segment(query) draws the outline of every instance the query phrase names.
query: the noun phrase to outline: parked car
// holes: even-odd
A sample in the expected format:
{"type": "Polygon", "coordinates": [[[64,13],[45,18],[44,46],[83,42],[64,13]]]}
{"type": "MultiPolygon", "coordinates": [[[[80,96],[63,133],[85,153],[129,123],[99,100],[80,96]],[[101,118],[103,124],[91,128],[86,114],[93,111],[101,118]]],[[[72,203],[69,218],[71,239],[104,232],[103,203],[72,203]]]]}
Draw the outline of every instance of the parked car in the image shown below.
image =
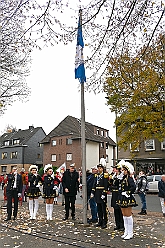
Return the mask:
{"type": "Polygon", "coordinates": [[[158,191],[158,183],[161,179],[161,175],[151,175],[147,176],[147,179],[149,184],[149,188],[148,192],[151,193],[149,192],[153,193],[157,193],[158,191]]]}

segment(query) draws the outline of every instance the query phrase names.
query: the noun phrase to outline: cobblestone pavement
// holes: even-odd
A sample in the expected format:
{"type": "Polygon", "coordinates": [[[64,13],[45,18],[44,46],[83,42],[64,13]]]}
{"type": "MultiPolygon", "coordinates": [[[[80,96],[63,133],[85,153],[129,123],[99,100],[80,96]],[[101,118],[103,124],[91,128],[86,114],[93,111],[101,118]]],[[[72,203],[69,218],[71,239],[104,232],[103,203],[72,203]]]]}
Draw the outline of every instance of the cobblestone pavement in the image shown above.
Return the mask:
{"type": "MultiPolygon", "coordinates": [[[[130,246],[131,247],[151,248],[160,247],[165,248],[165,219],[161,213],[150,212],[145,216],[140,216],[136,213],[139,211],[133,209],[134,229],[134,237],[130,240],[124,240],[120,237],[123,233],[118,231],[114,231],[114,220],[113,209],[109,207],[109,218],[108,227],[105,229],[97,228],[93,225],[86,225],[82,224],[82,205],[76,205],[76,221],[69,220],[64,222],[62,219],[65,213],[64,208],[60,202],[58,205],[54,205],[53,216],[53,221],[46,221],[45,205],[42,199],[40,199],[39,213],[36,220],[29,220],[28,202],[23,202],[22,206],[19,205],[19,208],[17,220],[14,220],[6,222],[4,220],[6,217],[6,208],[2,206],[4,205],[2,200],[1,203],[1,210],[0,214],[1,218],[0,233],[0,247],[27,248],[60,247],[80,247],[85,248],[96,247],[94,248],[102,247],[121,248],[130,246]]],[[[90,218],[90,209],[87,213],[90,218]]]]}

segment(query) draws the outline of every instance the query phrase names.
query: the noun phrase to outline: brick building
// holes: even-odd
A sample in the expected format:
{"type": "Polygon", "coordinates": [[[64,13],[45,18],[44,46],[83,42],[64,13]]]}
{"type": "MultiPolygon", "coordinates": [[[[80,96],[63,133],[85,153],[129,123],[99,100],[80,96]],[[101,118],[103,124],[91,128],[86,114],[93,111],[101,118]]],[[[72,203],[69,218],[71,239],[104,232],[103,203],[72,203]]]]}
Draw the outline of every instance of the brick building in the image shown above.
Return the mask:
{"type": "MultiPolygon", "coordinates": [[[[81,120],[71,116],[67,116],[65,119],[60,122],[58,126],[53,129],[42,141],[43,146],[44,144],[43,157],[43,161],[44,165],[49,163],[54,166],[58,167],[65,162],[67,167],[74,162],[76,164],[76,168],[81,170],[81,120]]],[[[110,169],[114,163],[115,159],[115,150],[116,144],[109,136],[108,130],[97,126],[87,122],[85,124],[86,154],[86,168],[89,169],[93,166],[99,163],[100,158],[105,158],[107,163],[107,169],[110,169]]]]}

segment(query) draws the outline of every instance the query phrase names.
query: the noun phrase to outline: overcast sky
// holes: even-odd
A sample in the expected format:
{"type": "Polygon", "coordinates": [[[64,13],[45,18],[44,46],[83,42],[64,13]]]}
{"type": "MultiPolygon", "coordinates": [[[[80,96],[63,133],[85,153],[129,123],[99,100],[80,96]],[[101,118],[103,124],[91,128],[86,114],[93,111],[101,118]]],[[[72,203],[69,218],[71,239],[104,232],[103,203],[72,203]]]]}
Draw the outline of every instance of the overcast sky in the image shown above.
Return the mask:
{"type": "MultiPolygon", "coordinates": [[[[74,68],[76,45],[76,40],[75,44],[71,44],[67,46],[61,44],[50,48],[45,48],[41,51],[37,51],[33,52],[32,57],[33,61],[32,62],[30,76],[25,80],[31,89],[31,94],[28,101],[23,103],[18,101],[8,108],[4,115],[0,117],[0,133],[2,133],[8,124],[21,129],[27,129],[30,125],[34,125],[34,127],[42,127],[47,134],[59,124],[66,116],[70,115],[77,118],[81,118],[81,96],[78,79],[75,79],[74,68]]],[[[110,137],[115,141],[115,130],[114,126],[115,114],[110,112],[109,108],[106,104],[105,94],[101,93],[96,95],[93,93],[85,92],[85,119],[86,121],[109,130],[110,137]]],[[[84,49],[84,57],[85,55],[85,47],[84,49]]],[[[87,69],[85,74],[88,74],[87,69]]]]}

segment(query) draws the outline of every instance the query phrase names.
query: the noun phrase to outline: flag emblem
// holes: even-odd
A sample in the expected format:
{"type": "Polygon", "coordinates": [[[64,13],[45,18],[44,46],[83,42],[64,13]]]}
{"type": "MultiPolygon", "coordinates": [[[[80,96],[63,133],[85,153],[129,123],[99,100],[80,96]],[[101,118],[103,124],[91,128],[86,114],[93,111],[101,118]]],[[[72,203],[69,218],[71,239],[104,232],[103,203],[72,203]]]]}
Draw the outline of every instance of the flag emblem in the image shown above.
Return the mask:
{"type": "Polygon", "coordinates": [[[75,66],[75,79],[78,78],[80,82],[81,83],[82,83],[86,82],[85,69],[84,65],[83,50],[84,44],[83,40],[82,31],[81,19],[80,19],[81,17],[79,16],[78,30],[77,35],[77,42],[76,49],[75,66]]]}

